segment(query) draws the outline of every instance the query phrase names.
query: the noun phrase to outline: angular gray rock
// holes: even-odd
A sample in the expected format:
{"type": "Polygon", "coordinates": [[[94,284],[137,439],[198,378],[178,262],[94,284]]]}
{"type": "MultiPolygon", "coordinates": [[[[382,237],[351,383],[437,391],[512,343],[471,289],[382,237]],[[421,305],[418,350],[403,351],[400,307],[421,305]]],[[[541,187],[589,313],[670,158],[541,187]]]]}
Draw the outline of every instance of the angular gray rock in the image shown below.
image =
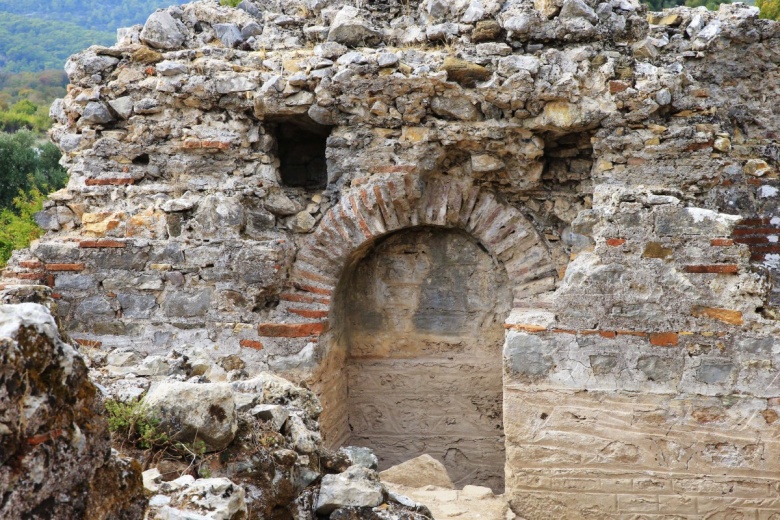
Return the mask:
{"type": "Polygon", "coordinates": [[[344,6],[335,17],[328,33],[328,41],[340,43],[349,47],[354,47],[362,45],[374,45],[380,41],[382,33],[375,28],[361,17],[357,8],[350,6],[344,6]]]}
{"type": "Polygon", "coordinates": [[[561,19],[572,18],[583,18],[592,23],[598,23],[598,17],[592,8],[582,0],[564,0],[563,4],[560,11],[559,16],[561,19]]]}
{"type": "Polygon", "coordinates": [[[244,41],[244,38],[241,31],[236,24],[230,23],[220,23],[212,25],[212,27],[220,40],[224,46],[230,48],[235,47],[239,44],[244,41]]]}
{"type": "Polygon", "coordinates": [[[383,503],[385,492],[375,471],[359,466],[352,466],[343,473],[322,476],[320,492],[315,511],[319,514],[328,514],[341,507],[374,507],[383,503]]]}
{"type": "Polygon", "coordinates": [[[370,448],[353,446],[339,448],[339,453],[342,453],[346,455],[352,463],[352,465],[358,465],[373,470],[377,470],[378,466],[378,458],[370,448]]]}
{"type": "Polygon", "coordinates": [[[89,123],[104,124],[111,122],[115,119],[113,116],[103,103],[94,101],[87,104],[82,114],[81,121],[89,123]]]}
{"type": "Polygon", "coordinates": [[[458,97],[448,97],[438,96],[433,98],[431,104],[431,108],[437,115],[458,120],[467,121],[473,121],[479,119],[480,115],[478,110],[471,101],[466,98],[458,97]]]}
{"type": "Polygon", "coordinates": [[[132,97],[128,96],[124,96],[111,100],[109,100],[109,104],[116,114],[123,119],[128,119],[132,113],[134,103],[132,97]]]}
{"type": "Polygon", "coordinates": [[[180,30],[175,20],[167,10],[160,10],[149,16],[140,34],[140,40],[152,47],[159,49],[168,50],[179,48],[185,42],[185,36],[180,30]]]}

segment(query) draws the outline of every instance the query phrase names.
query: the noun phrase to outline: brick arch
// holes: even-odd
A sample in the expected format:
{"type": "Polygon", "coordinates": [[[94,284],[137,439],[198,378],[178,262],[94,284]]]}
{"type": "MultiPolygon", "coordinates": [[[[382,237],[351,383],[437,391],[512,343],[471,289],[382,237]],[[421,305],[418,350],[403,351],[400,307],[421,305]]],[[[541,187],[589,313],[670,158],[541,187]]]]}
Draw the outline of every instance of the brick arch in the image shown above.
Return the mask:
{"type": "Polygon", "coordinates": [[[277,331],[272,324],[266,324],[268,330],[259,329],[260,336],[312,337],[326,331],[331,300],[344,269],[356,253],[366,250],[379,238],[395,231],[420,226],[438,226],[461,229],[473,236],[506,270],[513,291],[514,307],[537,307],[537,296],[552,290],[557,275],[548,249],[539,233],[519,210],[498,200],[493,193],[463,180],[442,176],[423,181],[411,174],[369,180],[344,194],[338,203],[328,211],[313,234],[309,235],[297,255],[291,271],[290,290],[282,294],[277,316],[286,323],[277,331]]]}

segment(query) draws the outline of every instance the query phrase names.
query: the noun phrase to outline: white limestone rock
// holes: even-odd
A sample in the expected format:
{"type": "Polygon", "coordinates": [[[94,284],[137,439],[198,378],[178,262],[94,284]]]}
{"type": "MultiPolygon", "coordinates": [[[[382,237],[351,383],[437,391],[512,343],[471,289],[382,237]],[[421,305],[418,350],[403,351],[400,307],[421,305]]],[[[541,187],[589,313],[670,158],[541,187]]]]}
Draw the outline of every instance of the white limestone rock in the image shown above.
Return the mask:
{"type": "Polygon", "coordinates": [[[353,446],[339,448],[339,453],[342,453],[346,455],[352,463],[352,465],[356,465],[375,470],[378,468],[378,458],[370,448],[353,446]]]}
{"type": "Polygon", "coordinates": [[[192,443],[198,440],[205,442],[206,451],[216,451],[226,448],[233,439],[237,430],[237,418],[231,385],[217,383],[207,384],[200,384],[181,382],[164,382],[153,387],[144,400],[145,405],[160,417],[161,421],[160,427],[170,433],[172,440],[187,443],[192,443]]]}
{"type": "Polygon", "coordinates": [[[160,10],[149,16],[140,34],[140,40],[152,47],[159,49],[170,50],[181,47],[185,40],[185,36],[180,29],[177,22],[169,12],[165,10],[160,10]]]}
{"type": "Polygon", "coordinates": [[[320,492],[315,511],[319,514],[328,514],[341,507],[375,507],[383,503],[385,492],[375,471],[359,466],[352,466],[343,473],[322,476],[320,492]]]}

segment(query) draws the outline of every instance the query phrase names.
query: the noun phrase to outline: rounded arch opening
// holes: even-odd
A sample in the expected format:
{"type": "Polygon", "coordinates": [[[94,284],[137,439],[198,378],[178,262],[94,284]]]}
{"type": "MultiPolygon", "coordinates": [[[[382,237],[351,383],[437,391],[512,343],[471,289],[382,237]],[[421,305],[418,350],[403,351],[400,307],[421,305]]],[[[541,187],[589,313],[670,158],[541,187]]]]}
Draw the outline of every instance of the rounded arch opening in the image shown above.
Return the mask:
{"type": "Polygon", "coordinates": [[[329,404],[330,414],[322,419],[326,435],[334,445],[370,446],[380,458],[380,470],[426,453],[444,462],[457,488],[467,484],[487,485],[499,493],[503,491],[505,454],[503,432],[501,351],[504,338],[503,323],[511,309],[512,293],[505,268],[473,236],[458,228],[425,225],[410,227],[381,236],[352,254],[339,279],[330,313],[331,331],[322,339],[328,344],[321,398],[329,404]]]}

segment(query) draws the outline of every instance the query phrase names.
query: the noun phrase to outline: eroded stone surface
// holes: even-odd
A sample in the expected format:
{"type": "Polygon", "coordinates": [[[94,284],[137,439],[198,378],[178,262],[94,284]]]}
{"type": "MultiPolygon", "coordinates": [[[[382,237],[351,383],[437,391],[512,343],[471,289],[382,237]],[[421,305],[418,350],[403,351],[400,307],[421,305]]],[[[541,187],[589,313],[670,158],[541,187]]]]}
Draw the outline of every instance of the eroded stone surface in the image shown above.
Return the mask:
{"type": "Polygon", "coordinates": [[[0,438],[0,487],[4,490],[0,516],[9,519],[71,518],[76,519],[142,519],[146,503],[141,486],[141,467],[136,461],[124,459],[111,450],[107,422],[102,413],[102,404],[95,387],[87,377],[87,369],[81,356],[60,338],[54,319],[45,307],[35,302],[0,306],[0,438]]]}

